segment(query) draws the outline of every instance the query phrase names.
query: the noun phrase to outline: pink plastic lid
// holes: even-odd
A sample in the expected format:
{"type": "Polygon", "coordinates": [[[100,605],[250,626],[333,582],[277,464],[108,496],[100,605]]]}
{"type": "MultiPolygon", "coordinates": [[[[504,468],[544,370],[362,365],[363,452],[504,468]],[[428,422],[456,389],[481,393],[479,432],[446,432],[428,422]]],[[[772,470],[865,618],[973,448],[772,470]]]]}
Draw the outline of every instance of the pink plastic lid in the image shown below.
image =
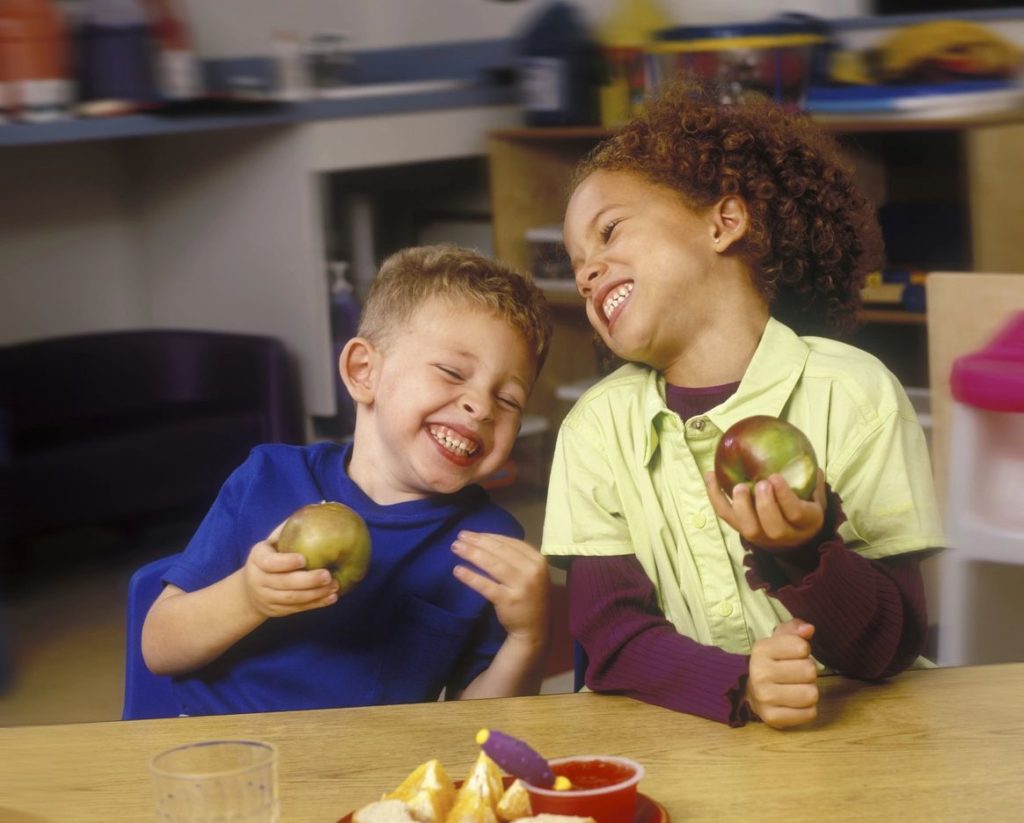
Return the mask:
{"type": "Polygon", "coordinates": [[[954,361],[950,378],[952,395],[957,402],[981,409],[1000,412],[1024,412],[1024,310],[1011,317],[1007,325],[981,350],[959,357],[954,361]]]}

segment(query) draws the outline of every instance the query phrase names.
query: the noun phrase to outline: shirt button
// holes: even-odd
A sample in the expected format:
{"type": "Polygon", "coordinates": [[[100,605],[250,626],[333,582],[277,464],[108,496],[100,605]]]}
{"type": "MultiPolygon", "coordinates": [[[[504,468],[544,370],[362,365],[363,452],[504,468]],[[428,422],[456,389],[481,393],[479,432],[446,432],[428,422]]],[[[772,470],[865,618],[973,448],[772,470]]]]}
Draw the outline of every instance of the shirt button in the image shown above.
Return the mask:
{"type": "Polygon", "coordinates": [[[704,429],[706,422],[703,418],[699,418],[694,420],[690,423],[691,428],[697,431],[701,431],[704,429]]]}
{"type": "Polygon", "coordinates": [[[726,617],[730,616],[733,611],[733,607],[731,602],[727,601],[724,601],[720,603],[718,610],[721,616],[726,617]]]}
{"type": "Polygon", "coordinates": [[[700,512],[696,512],[698,513],[693,514],[691,520],[692,523],[695,528],[700,529],[704,527],[706,523],[706,518],[704,514],[700,512]]]}

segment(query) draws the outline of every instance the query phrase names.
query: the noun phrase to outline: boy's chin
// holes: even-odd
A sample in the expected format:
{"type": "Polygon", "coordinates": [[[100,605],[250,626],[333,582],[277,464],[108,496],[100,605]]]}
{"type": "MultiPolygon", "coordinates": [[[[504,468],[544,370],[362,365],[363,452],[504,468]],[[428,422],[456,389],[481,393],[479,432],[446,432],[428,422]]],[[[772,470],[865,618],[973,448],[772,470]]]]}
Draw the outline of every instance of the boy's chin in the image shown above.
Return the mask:
{"type": "Polygon", "coordinates": [[[468,486],[481,481],[486,476],[475,472],[465,472],[460,475],[435,477],[427,479],[424,490],[425,494],[455,494],[468,486]]]}

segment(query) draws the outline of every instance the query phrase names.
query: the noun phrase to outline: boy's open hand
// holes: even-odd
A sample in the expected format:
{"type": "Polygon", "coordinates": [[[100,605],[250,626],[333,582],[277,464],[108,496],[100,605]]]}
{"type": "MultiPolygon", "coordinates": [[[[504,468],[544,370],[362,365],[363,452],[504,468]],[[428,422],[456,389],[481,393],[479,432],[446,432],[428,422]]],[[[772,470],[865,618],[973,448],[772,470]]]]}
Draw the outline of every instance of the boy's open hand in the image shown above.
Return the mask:
{"type": "Polygon", "coordinates": [[[269,617],[278,617],[331,605],[337,601],[338,586],[327,569],[305,570],[305,557],[297,553],[280,553],[274,548],[284,523],[281,523],[268,538],[255,544],[251,550],[243,569],[245,588],[251,604],[260,614],[269,617]]]}
{"type": "Polygon", "coordinates": [[[824,523],[826,495],[824,473],[819,469],[818,480],[813,497],[810,501],[803,500],[796,495],[781,475],[776,474],[756,483],[753,493],[748,485],[737,485],[732,491],[731,501],[719,486],[712,470],[704,475],[710,500],[717,515],[736,530],[749,543],[764,549],[786,549],[802,545],[819,533],[824,523]]]}
{"type": "Polygon", "coordinates": [[[818,691],[816,666],[810,655],[810,640],[814,632],[814,626],[800,619],[793,619],[777,626],[771,637],[761,639],[754,645],[749,664],[749,675],[746,688],[746,699],[751,708],[763,722],[777,730],[811,722],[817,715],[818,691]]]}
{"type": "Polygon", "coordinates": [[[539,552],[524,541],[500,535],[462,531],[452,546],[453,552],[461,558],[472,563],[485,574],[479,573],[465,566],[456,566],[453,573],[461,582],[478,592],[494,605],[497,617],[511,638],[533,644],[546,643],[549,614],[549,574],[546,560],[539,552]]]}

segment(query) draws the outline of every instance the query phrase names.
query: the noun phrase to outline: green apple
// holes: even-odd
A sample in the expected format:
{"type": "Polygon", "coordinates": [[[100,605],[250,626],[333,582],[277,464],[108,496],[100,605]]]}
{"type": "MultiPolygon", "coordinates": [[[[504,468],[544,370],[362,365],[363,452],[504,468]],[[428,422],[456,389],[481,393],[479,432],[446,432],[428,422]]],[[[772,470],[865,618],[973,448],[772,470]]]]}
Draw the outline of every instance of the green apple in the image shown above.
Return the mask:
{"type": "Polygon", "coordinates": [[[305,505],[294,512],[285,523],[277,542],[278,552],[299,552],[306,558],[308,569],[328,568],[339,585],[339,596],[354,588],[367,574],[371,553],[371,540],[366,524],[360,515],[343,503],[325,502],[305,505]]]}
{"type": "Polygon", "coordinates": [[[717,446],[715,456],[715,473],[719,486],[731,497],[733,488],[740,483],[749,486],[774,474],[780,474],[799,497],[808,501],[813,495],[817,481],[818,466],[813,447],[802,431],[786,421],[765,415],[747,417],[732,425],[722,436],[717,446]]]}

